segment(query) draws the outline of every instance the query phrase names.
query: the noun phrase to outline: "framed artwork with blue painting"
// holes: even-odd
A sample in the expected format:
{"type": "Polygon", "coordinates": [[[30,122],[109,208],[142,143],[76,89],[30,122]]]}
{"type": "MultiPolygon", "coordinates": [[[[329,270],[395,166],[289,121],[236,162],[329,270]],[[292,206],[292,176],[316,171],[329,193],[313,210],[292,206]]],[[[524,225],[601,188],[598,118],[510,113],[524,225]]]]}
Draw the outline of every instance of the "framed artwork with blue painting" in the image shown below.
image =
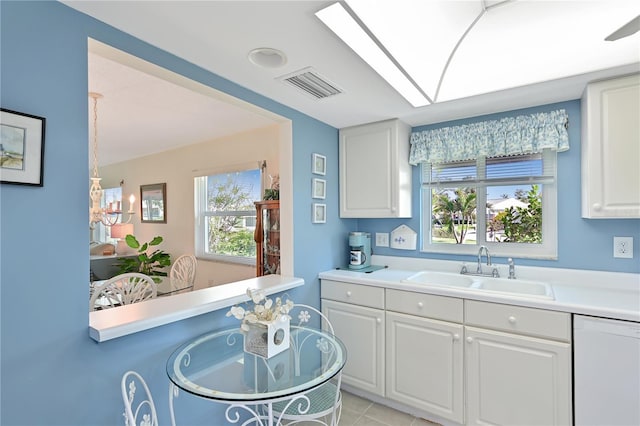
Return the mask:
{"type": "Polygon", "coordinates": [[[0,107],[0,183],[37,186],[43,187],[44,146],[45,136],[45,118],[6,109],[0,107]]]}

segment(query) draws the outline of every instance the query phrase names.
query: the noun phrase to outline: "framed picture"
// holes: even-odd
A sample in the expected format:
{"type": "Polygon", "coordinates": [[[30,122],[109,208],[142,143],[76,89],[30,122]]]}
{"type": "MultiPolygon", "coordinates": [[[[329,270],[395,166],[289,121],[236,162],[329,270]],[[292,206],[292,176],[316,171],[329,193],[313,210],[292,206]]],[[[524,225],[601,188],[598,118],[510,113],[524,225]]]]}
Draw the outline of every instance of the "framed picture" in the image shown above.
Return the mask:
{"type": "Polygon", "coordinates": [[[312,198],[319,199],[325,199],[326,197],[326,181],[323,179],[319,179],[315,178],[313,179],[312,180],[312,198]]]}
{"type": "Polygon", "coordinates": [[[326,204],[313,203],[313,210],[312,215],[313,213],[312,222],[315,223],[326,223],[326,204]]]}
{"type": "Polygon", "coordinates": [[[9,110],[2,108],[0,114],[0,182],[4,183],[37,186],[43,187],[44,144],[45,138],[45,118],[9,110]]]}
{"type": "Polygon", "coordinates": [[[167,223],[166,208],[166,183],[158,183],[160,184],[140,185],[141,211],[141,223],[167,223]]]}
{"type": "Polygon", "coordinates": [[[314,153],[312,156],[312,172],[313,174],[324,175],[326,174],[326,157],[320,154],[314,153]]]}

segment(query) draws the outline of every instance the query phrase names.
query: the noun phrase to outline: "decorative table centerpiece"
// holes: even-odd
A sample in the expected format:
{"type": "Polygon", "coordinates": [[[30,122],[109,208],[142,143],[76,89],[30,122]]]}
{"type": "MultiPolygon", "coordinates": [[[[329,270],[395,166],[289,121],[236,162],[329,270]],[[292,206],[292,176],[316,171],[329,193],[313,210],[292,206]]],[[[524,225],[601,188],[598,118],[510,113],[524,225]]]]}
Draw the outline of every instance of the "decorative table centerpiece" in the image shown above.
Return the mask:
{"type": "Polygon", "coordinates": [[[289,348],[290,324],[290,318],[288,314],[295,304],[290,300],[283,301],[279,296],[274,301],[266,297],[263,292],[255,289],[247,289],[247,293],[254,305],[252,309],[246,309],[240,306],[233,306],[225,316],[233,316],[242,321],[241,328],[244,335],[244,351],[266,358],[270,358],[289,348]]]}

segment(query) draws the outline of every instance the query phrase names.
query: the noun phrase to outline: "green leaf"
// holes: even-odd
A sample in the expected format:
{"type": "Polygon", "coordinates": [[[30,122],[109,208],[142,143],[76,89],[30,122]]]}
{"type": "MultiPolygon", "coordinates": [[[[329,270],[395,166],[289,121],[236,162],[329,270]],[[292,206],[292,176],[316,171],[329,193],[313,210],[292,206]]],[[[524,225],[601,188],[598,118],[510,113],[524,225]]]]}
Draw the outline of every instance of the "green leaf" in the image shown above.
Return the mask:
{"type": "Polygon", "coordinates": [[[162,243],[163,239],[161,236],[157,236],[153,238],[152,241],[149,242],[149,246],[153,246],[158,245],[161,243],[162,243]]]}
{"type": "Polygon", "coordinates": [[[132,248],[137,249],[140,245],[134,235],[128,234],[125,238],[125,240],[128,246],[132,248]]]}

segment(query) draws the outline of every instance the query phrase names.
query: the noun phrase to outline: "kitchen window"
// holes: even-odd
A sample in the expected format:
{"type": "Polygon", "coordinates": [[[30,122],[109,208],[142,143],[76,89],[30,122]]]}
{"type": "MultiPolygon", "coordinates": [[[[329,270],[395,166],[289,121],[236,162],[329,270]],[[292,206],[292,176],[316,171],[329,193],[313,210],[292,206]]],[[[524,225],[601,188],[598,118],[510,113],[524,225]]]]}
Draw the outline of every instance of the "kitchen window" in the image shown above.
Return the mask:
{"type": "Polygon", "coordinates": [[[255,265],[256,247],[254,239],[254,233],[256,222],[256,211],[254,202],[261,200],[262,186],[262,169],[253,163],[253,168],[246,168],[203,176],[199,176],[194,179],[196,220],[195,225],[195,234],[196,254],[198,258],[251,265],[255,265]]]}
{"type": "Polygon", "coordinates": [[[546,259],[557,259],[557,234],[556,153],[569,150],[568,126],[570,117],[564,109],[549,111],[537,111],[527,115],[505,116],[494,120],[480,121],[454,126],[415,131],[411,135],[410,164],[421,167],[422,251],[458,254],[476,254],[480,245],[488,246],[492,254],[505,257],[524,257],[546,259]]]}
{"type": "Polygon", "coordinates": [[[423,233],[422,250],[428,252],[476,254],[480,245],[488,246],[492,254],[500,256],[542,258],[557,258],[556,165],[556,152],[545,148],[541,153],[514,155],[489,158],[482,156],[475,160],[440,163],[421,163],[423,233]]]}

